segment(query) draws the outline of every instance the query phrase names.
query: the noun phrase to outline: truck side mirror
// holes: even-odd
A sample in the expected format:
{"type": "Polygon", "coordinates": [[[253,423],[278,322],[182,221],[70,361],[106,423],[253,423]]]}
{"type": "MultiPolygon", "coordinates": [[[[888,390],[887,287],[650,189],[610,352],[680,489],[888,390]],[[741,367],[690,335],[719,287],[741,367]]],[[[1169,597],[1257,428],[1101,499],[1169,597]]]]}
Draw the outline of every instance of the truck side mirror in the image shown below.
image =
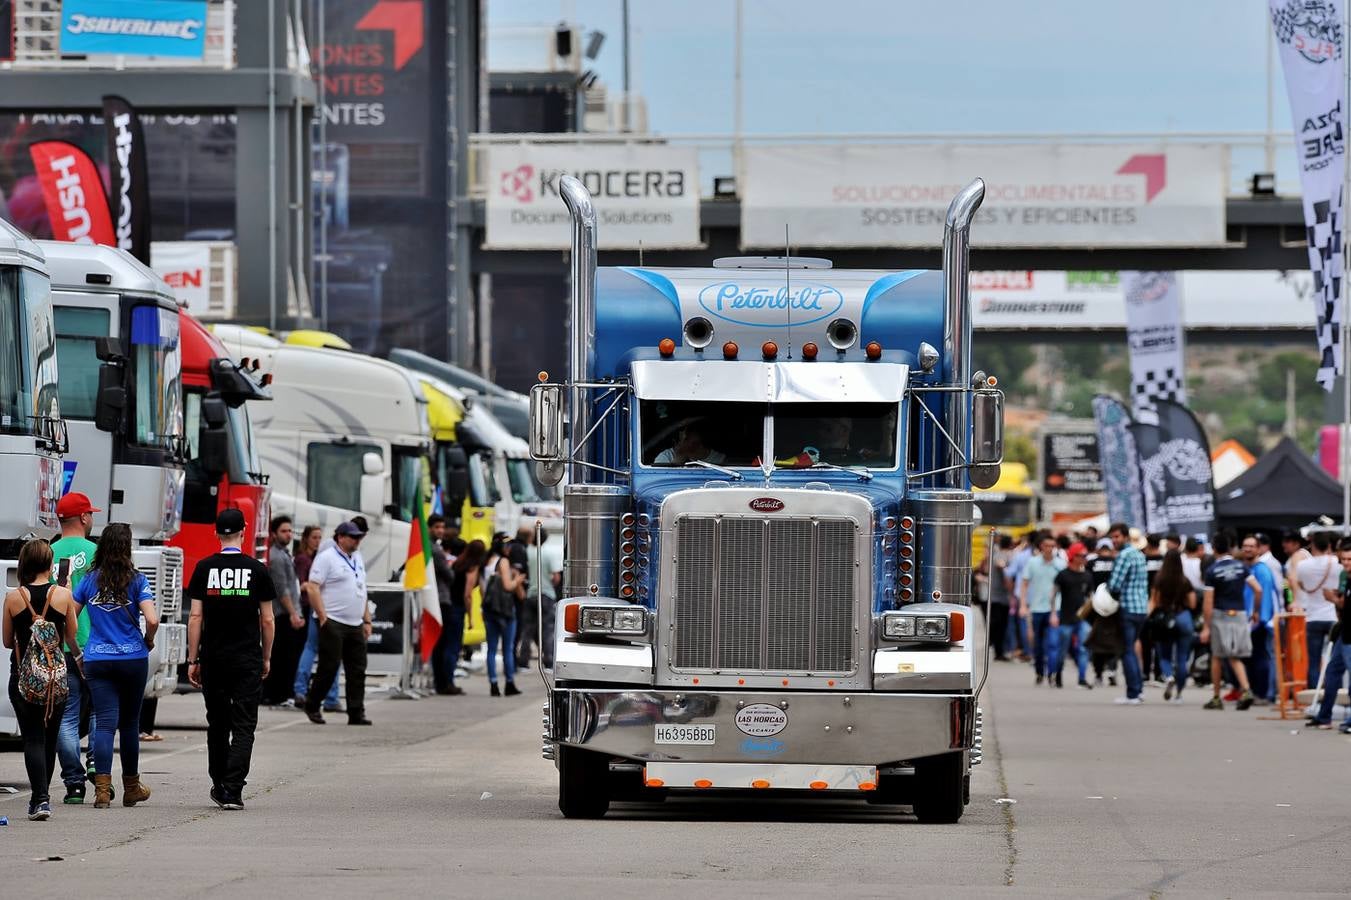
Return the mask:
{"type": "Polygon", "coordinates": [[[468,455],[462,446],[450,446],[444,451],[446,464],[445,476],[448,482],[443,486],[449,509],[458,509],[469,492],[468,455]]]}
{"type": "Polygon", "coordinates": [[[125,387],[123,383],[123,369],[120,364],[113,362],[104,362],[99,369],[94,421],[98,430],[112,433],[121,432],[123,425],[123,416],[127,400],[125,387]]]}
{"type": "Polygon", "coordinates": [[[384,462],[380,454],[368,451],[362,458],[363,473],[360,478],[359,499],[359,508],[361,513],[368,516],[377,517],[381,516],[385,510],[384,498],[385,494],[384,462]]]}
{"type": "Polygon", "coordinates": [[[1003,395],[1001,391],[990,389],[983,389],[972,392],[972,438],[969,476],[973,485],[980,488],[989,488],[997,481],[1003,457],[1003,395]]]}
{"type": "Polygon", "coordinates": [[[544,465],[537,466],[537,472],[542,482],[550,485],[557,484],[563,475],[564,443],[563,386],[559,384],[542,383],[534,386],[530,394],[529,427],[530,448],[531,458],[544,465]]]}
{"type": "Polygon", "coordinates": [[[201,406],[202,425],[198,437],[198,462],[205,471],[217,476],[229,469],[229,439],[226,427],[227,414],[225,402],[217,395],[212,394],[203,398],[201,406]]]}

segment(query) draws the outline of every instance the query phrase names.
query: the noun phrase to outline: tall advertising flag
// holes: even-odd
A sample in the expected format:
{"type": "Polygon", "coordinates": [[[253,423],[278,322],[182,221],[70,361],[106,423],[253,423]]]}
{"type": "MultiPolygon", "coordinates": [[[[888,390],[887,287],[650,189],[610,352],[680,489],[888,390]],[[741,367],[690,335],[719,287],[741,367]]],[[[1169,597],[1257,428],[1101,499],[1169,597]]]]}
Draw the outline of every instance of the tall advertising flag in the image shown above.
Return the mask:
{"type": "Polygon", "coordinates": [[[64,141],[51,140],[30,144],[29,150],[41,188],[54,240],[115,246],[115,236],[100,174],[93,160],[79,147],[64,141]]]}
{"type": "Polygon", "coordinates": [[[1321,359],[1316,380],[1330,392],[1334,378],[1342,372],[1341,328],[1342,324],[1344,134],[1346,118],[1346,87],[1342,65],[1344,38],[1344,0],[1269,0],[1270,13],[1286,79],[1300,170],[1309,259],[1314,278],[1317,337],[1321,359]]]}
{"type": "Polygon", "coordinates": [[[1184,337],[1180,293],[1176,272],[1121,271],[1120,280],[1126,306],[1126,320],[1132,380],[1132,403],[1136,422],[1151,423],[1155,420],[1154,403],[1161,399],[1186,404],[1184,337]]]}
{"type": "Polygon", "coordinates": [[[1138,450],[1145,507],[1146,529],[1151,532],[1174,532],[1181,535],[1207,539],[1213,532],[1215,515],[1214,490],[1208,439],[1191,411],[1182,405],[1161,399],[1156,405],[1157,424],[1134,424],[1130,429],[1138,450]]]}
{"type": "Polygon", "coordinates": [[[423,662],[430,660],[434,646],[439,638],[443,626],[435,585],[435,577],[433,567],[433,550],[427,512],[421,491],[418,491],[414,516],[411,524],[409,544],[403,574],[402,585],[406,591],[418,593],[421,601],[420,632],[421,657],[423,662]]]}
{"type": "Polygon", "coordinates": [[[1133,436],[1130,430],[1132,419],[1125,405],[1113,397],[1098,395],[1093,398],[1093,410],[1098,434],[1100,463],[1109,519],[1113,522],[1124,522],[1131,526],[1139,527],[1144,525],[1145,517],[1139,476],[1140,472],[1139,460],[1133,436]]]}
{"type": "Polygon", "coordinates": [[[144,264],[150,265],[150,220],[148,170],[145,140],[139,116],[129,102],[118,96],[104,96],[103,113],[107,137],[113,219],[117,247],[129,252],[144,264]]]}

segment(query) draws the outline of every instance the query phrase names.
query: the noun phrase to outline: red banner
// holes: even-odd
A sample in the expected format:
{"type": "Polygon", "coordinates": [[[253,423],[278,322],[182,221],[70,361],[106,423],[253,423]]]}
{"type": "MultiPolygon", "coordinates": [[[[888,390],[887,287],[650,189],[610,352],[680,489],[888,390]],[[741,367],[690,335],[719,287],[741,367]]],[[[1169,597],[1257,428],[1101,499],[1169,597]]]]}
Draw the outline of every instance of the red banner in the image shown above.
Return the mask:
{"type": "Polygon", "coordinates": [[[63,141],[42,141],[30,145],[29,149],[40,184],[55,240],[116,246],[117,242],[100,174],[93,160],[77,146],[63,141]]]}

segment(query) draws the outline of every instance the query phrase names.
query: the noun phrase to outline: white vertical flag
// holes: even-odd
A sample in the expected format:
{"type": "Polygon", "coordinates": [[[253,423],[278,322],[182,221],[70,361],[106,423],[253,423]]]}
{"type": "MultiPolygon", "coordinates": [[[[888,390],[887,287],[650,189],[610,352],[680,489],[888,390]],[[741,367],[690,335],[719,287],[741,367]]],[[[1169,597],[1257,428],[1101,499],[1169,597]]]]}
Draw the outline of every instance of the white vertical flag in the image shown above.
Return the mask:
{"type": "Polygon", "coordinates": [[[1309,257],[1315,285],[1318,342],[1321,358],[1317,378],[1325,390],[1331,390],[1334,377],[1342,372],[1341,326],[1342,318],[1344,140],[1346,88],[1343,66],[1344,23],[1344,0],[1268,0],[1273,26],[1280,52],[1292,114],[1301,181],[1309,257]]]}
{"type": "Polygon", "coordinates": [[[1186,405],[1185,359],[1180,291],[1176,272],[1120,271],[1120,280],[1126,306],[1126,320],[1132,380],[1132,410],[1135,421],[1146,424],[1157,424],[1154,402],[1161,399],[1186,405]]]}

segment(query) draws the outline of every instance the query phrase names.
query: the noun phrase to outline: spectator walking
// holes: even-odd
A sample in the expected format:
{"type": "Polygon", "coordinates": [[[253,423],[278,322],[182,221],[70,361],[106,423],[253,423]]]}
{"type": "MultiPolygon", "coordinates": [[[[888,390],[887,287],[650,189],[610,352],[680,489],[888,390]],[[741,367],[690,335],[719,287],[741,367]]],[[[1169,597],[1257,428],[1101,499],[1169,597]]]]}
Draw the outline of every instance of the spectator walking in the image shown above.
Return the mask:
{"type": "Polygon", "coordinates": [[[500,645],[506,696],[512,696],[521,693],[514,683],[515,661],[516,603],[522,593],[526,576],[526,566],[512,561],[504,546],[502,552],[492,555],[485,569],[482,608],[486,633],[486,664],[491,696],[501,696],[496,673],[496,656],[500,645]]]}
{"type": "Polygon", "coordinates": [[[367,595],[366,569],[358,547],[366,532],[352,520],[340,524],[335,531],[334,544],[320,552],[311,567],[308,578],[310,601],[319,626],[319,644],[317,670],[309,686],[305,707],[309,719],[316,724],[326,723],[321,711],[321,698],[327,693],[337,677],[339,662],[345,669],[348,724],[365,726],[373,723],[365,715],[364,704],[367,645],[371,632],[367,595]]]}
{"type": "MultiPolygon", "coordinates": [[[[237,508],[220,511],[215,527],[221,550],[197,564],[187,592],[191,605],[188,631],[189,681],[202,689],[207,718],[208,769],[212,784],[209,797],[222,810],[243,810],[242,792],[249,772],[263,682],[268,677],[274,641],[274,603],[277,598],[276,567],[248,557],[242,552],[245,518],[237,508]]],[[[270,530],[275,539],[281,539],[275,518],[270,530]]],[[[283,582],[283,588],[294,590],[293,586],[283,582]]]]}
{"type": "MultiPolygon", "coordinates": [[[[68,660],[77,670],[81,663],[77,637],[78,609],[68,589],[51,583],[53,556],[51,547],[43,541],[30,540],[20,549],[17,568],[18,587],[6,593],[0,623],[0,643],[12,652],[8,692],[20,729],[24,755],[24,763],[31,791],[27,817],[33,821],[43,821],[51,816],[49,788],[55,769],[60,730],[65,706],[64,702],[55,702],[52,692],[68,685],[63,667],[68,663],[60,648],[62,640],[75,649],[68,660]],[[39,702],[21,692],[20,674],[30,671],[47,674],[48,700],[39,702]]],[[[32,684],[33,690],[43,686],[39,683],[32,684]]]]}
{"type": "Polygon", "coordinates": [[[1165,681],[1163,700],[1180,703],[1188,676],[1191,651],[1195,638],[1194,618],[1193,614],[1196,607],[1196,592],[1183,567],[1183,558],[1177,550],[1169,550],[1164,556],[1150,595],[1149,606],[1149,619],[1155,622],[1155,647],[1165,681]]]}
{"type": "Polygon", "coordinates": [[[148,799],[152,792],[139,781],[140,714],[148,673],[148,657],[159,624],[153,593],[145,576],[135,569],[132,558],[132,534],[129,525],[114,522],[103,529],[92,568],[73,594],[78,605],[89,610],[90,633],[85,652],[85,673],[88,678],[94,706],[95,808],[109,808],[112,798],[112,764],[114,733],[118,734],[123,780],[123,805],[129,807],[148,799]]]}
{"type": "Polygon", "coordinates": [[[534,531],[524,527],[519,529],[514,539],[506,544],[506,552],[513,566],[519,566],[524,573],[516,598],[516,613],[515,658],[517,670],[528,669],[532,658],[531,648],[538,643],[535,585],[530,576],[531,570],[530,560],[534,555],[534,531]]]}
{"type": "Polygon", "coordinates": [[[990,632],[994,646],[994,658],[998,661],[1008,661],[1007,642],[1006,638],[1010,614],[1011,590],[1007,573],[1012,553],[1013,542],[1011,536],[1004,534],[999,534],[997,548],[988,553],[985,563],[988,568],[988,586],[990,602],[990,632]]]}
{"type": "Polygon", "coordinates": [[[455,573],[443,543],[446,533],[446,522],[443,516],[433,515],[427,520],[432,543],[433,565],[441,617],[442,627],[431,655],[435,692],[440,695],[459,695],[465,692],[454,685],[454,673],[460,647],[463,637],[464,619],[463,604],[456,609],[454,594],[455,573]]]}
{"type": "Polygon", "coordinates": [[[1033,648],[1036,675],[1035,683],[1039,685],[1049,676],[1057,653],[1058,631],[1050,625],[1053,613],[1052,598],[1056,576],[1065,565],[1056,558],[1056,541],[1049,535],[1043,534],[1038,541],[1038,554],[1028,561],[1024,570],[1025,579],[1020,595],[1020,606],[1033,648]]]}
{"type": "MultiPolygon", "coordinates": [[[[293,687],[295,707],[304,709],[306,695],[318,652],[318,624],[309,600],[308,579],[310,569],[323,541],[322,530],[318,525],[308,525],[303,529],[299,550],[293,559],[300,588],[302,614],[306,617],[305,642],[299,659],[293,687]]],[[[339,699],[339,679],[335,678],[331,688],[323,701],[323,712],[343,712],[339,699]]]]}
{"type": "Polygon", "coordinates": [[[1203,566],[1204,548],[1200,542],[1194,538],[1187,538],[1184,546],[1181,564],[1185,575],[1198,596],[1204,589],[1203,566]]]}
{"type": "Polygon", "coordinates": [[[1110,592],[1119,600],[1124,649],[1122,656],[1122,665],[1126,683],[1126,695],[1115,700],[1118,704],[1135,705],[1142,703],[1143,678],[1137,642],[1148,613],[1148,579],[1145,555],[1130,542],[1129,527],[1123,523],[1114,523],[1108,532],[1116,554],[1115,562],[1107,584],[1110,592]]]}
{"type": "Polygon", "coordinates": [[[1055,576],[1054,585],[1055,595],[1051,623],[1058,631],[1058,653],[1054,665],[1056,687],[1063,687],[1063,664],[1072,647],[1075,655],[1079,687],[1091,690],[1087,677],[1089,658],[1087,640],[1091,626],[1079,617],[1079,613],[1093,588],[1091,574],[1086,570],[1087,548],[1081,543],[1073,543],[1067,551],[1068,565],[1055,576]]]}
{"type": "Polygon", "coordinates": [[[1023,573],[1028,562],[1035,554],[1036,532],[1022,537],[1012,552],[1006,571],[1010,587],[1010,634],[1006,636],[1006,646],[1015,658],[1022,661],[1030,661],[1032,657],[1027,628],[1024,623],[1024,612],[1019,599],[1022,591],[1023,573]]]}
{"type": "MultiPolygon", "coordinates": [[[[1243,559],[1260,590],[1254,591],[1245,584],[1245,602],[1251,623],[1252,653],[1249,664],[1249,680],[1259,703],[1271,702],[1275,695],[1274,670],[1272,664],[1274,644],[1272,623],[1278,611],[1279,588],[1270,568],[1261,561],[1260,543],[1254,535],[1242,540],[1241,549],[1243,559]]],[[[1335,584],[1335,573],[1340,572],[1340,566],[1334,570],[1333,584],[1335,584]]],[[[1329,560],[1335,560],[1335,556],[1329,555],[1329,560]]]]}
{"type": "Polygon", "coordinates": [[[1260,602],[1261,587],[1244,564],[1231,555],[1232,542],[1229,536],[1221,532],[1212,541],[1217,558],[1205,575],[1204,613],[1200,641],[1209,644],[1213,697],[1203,708],[1221,710],[1225,707],[1221,698],[1223,661],[1228,660],[1241,692],[1236,706],[1244,711],[1252,706],[1254,698],[1250,688],[1244,661],[1252,652],[1251,635],[1246,608],[1244,586],[1250,587],[1260,602]]]}
{"type": "Polygon", "coordinates": [[[557,600],[561,591],[564,560],[560,541],[550,539],[548,532],[542,532],[539,554],[532,553],[530,559],[530,579],[538,578],[543,590],[543,645],[540,649],[541,667],[552,670],[554,663],[556,617],[557,600]]]}
{"type": "Polygon", "coordinates": [[[300,584],[291,551],[294,532],[290,516],[282,515],[273,518],[269,525],[269,544],[266,568],[269,574],[273,595],[271,619],[275,634],[268,673],[263,684],[262,702],[274,706],[293,703],[294,684],[301,654],[306,640],[306,623],[301,611],[300,584]]]}
{"type": "MultiPolygon", "coordinates": [[[[1305,725],[1329,731],[1334,727],[1331,723],[1333,709],[1343,681],[1351,670],[1351,633],[1347,630],[1351,622],[1351,605],[1346,600],[1351,593],[1351,539],[1343,539],[1338,548],[1339,561],[1342,572],[1339,582],[1338,596],[1335,602],[1339,619],[1336,639],[1333,644],[1330,658],[1322,680],[1322,696],[1317,710],[1305,725]]],[[[1351,734],[1351,713],[1338,729],[1344,734],[1351,734]]]]}
{"type": "Polygon", "coordinates": [[[1303,610],[1305,614],[1306,644],[1308,660],[1307,682],[1310,687],[1316,685],[1321,671],[1323,650],[1337,618],[1336,608],[1330,598],[1335,596],[1339,569],[1330,553],[1330,540],[1327,534],[1319,532],[1311,537],[1310,546],[1305,555],[1292,557],[1287,575],[1294,594],[1292,608],[1296,611],[1303,610]]]}
{"type": "MultiPolygon", "coordinates": [[[[64,804],[82,804],[86,794],[86,783],[93,777],[92,736],[88,757],[82,758],[80,753],[81,725],[92,705],[87,683],[80,675],[70,657],[82,652],[89,635],[89,618],[87,610],[78,615],[77,643],[67,645],[68,696],[63,713],[58,744],[58,754],[65,791],[64,804]]],[[[93,526],[93,513],[100,512],[82,492],[71,492],[62,496],[56,506],[62,536],[52,544],[56,583],[73,591],[92,566],[97,545],[88,538],[93,526]]],[[[91,717],[87,731],[92,734],[94,725],[91,717]]]]}

